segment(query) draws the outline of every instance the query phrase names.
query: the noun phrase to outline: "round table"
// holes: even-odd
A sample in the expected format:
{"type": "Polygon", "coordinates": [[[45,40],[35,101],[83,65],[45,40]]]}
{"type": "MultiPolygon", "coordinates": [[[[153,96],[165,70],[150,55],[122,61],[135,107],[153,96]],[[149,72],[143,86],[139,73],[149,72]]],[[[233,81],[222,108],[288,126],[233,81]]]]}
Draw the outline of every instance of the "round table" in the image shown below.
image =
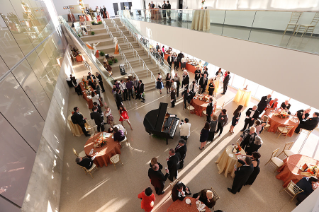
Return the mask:
{"type": "MultiPolygon", "coordinates": [[[[223,172],[225,172],[225,177],[227,177],[228,173],[231,173],[231,177],[233,177],[234,179],[235,173],[234,166],[236,163],[238,167],[239,165],[238,160],[236,156],[232,151],[234,146],[232,145],[228,145],[222,154],[215,163],[216,163],[220,174],[223,172]]],[[[246,154],[244,150],[242,149],[240,152],[240,154],[244,155],[246,154]]]]}
{"type": "Polygon", "coordinates": [[[91,155],[89,154],[92,148],[94,149],[94,153],[93,154],[96,152],[98,152],[94,160],[94,163],[99,167],[107,166],[110,162],[110,158],[114,155],[119,154],[121,154],[121,149],[120,151],[121,145],[117,142],[115,142],[111,135],[108,139],[107,137],[107,144],[106,144],[102,147],[95,148],[94,145],[94,141],[98,139],[101,134],[100,132],[89,139],[88,140],[85,145],[84,148],[85,153],[88,157],[89,156],[91,155]]]}
{"type": "Polygon", "coordinates": [[[288,134],[289,137],[293,137],[292,136],[295,130],[298,126],[299,124],[299,120],[295,119],[298,121],[296,122],[292,121],[291,118],[289,118],[283,119],[278,117],[273,114],[275,114],[273,110],[274,109],[267,109],[265,113],[263,114],[269,116],[269,122],[270,126],[268,130],[268,132],[272,132],[276,133],[277,131],[278,126],[294,126],[294,127],[288,134]]]}
{"type": "Polygon", "coordinates": [[[238,103],[239,105],[248,106],[249,103],[251,98],[251,91],[246,90],[242,89],[238,89],[238,90],[234,99],[232,100],[238,103]]]}
{"type": "Polygon", "coordinates": [[[193,30],[202,31],[209,31],[210,29],[210,14],[209,10],[203,9],[201,10],[195,10],[194,13],[192,21],[191,29],[193,30]]]}
{"type": "Polygon", "coordinates": [[[290,183],[288,182],[292,181],[296,183],[301,179],[306,176],[309,177],[308,173],[303,173],[300,169],[305,163],[309,165],[319,165],[319,161],[304,155],[298,154],[296,154],[289,157],[284,160],[284,165],[279,168],[278,170],[279,174],[277,174],[276,178],[283,181],[284,182],[283,187],[285,187],[290,183]]]}
{"type": "MultiPolygon", "coordinates": [[[[167,210],[167,212],[198,212],[198,210],[196,206],[196,200],[195,198],[185,197],[183,201],[177,200],[170,205],[170,206],[167,210]],[[186,203],[186,199],[190,199],[191,201],[191,205],[189,205],[186,203]]],[[[206,212],[210,212],[210,210],[206,205],[205,210],[206,212]]]]}
{"type": "MultiPolygon", "coordinates": [[[[206,96],[210,97],[212,96],[206,95],[197,95],[192,99],[191,104],[195,109],[194,110],[195,114],[199,116],[202,116],[203,111],[207,109],[206,108],[209,103],[203,100],[199,100],[199,97],[202,96],[202,97],[206,96]]],[[[215,110],[215,106],[217,103],[217,102],[216,98],[213,97],[214,110],[213,113],[215,110]]]]}

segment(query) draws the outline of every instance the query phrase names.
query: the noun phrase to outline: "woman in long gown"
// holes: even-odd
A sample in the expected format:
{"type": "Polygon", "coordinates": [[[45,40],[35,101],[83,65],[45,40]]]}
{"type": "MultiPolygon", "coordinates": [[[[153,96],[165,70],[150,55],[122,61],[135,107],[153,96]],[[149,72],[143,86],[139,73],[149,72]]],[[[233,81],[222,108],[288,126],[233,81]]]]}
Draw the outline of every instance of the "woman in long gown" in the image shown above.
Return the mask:
{"type": "Polygon", "coordinates": [[[158,74],[156,86],[157,87],[155,88],[160,90],[160,94],[162,94],[162,91],[161,91],[163,88],[164,87],[162,81],[162,77],[159,72],[158,74]]]}
{"type": "Polygon", "coordinates": [[[232,124],[229,131],[230,133],[234,133],[234,131],[233,130],[236,125],[237,125],[240,118],[242,109],[243,109],[243,105],[239,105],[235,111],[234,111],[232,120],[232,124]]]}
{"type": "Polygon", "coordinates": [[[133,129],[129,120],[129,115],[128,117],[127,111],[125,107],[121,105],[119,108],[120,117],[119,121],[121,122],[122,126],[124,126],[123,123],[123,121],[127,121],[127,122],[131,128],[132,131],[133,129]]]}
{"type": "Polygon", "coordinates": [[[216,77],[214,83],[215,83],[215,87],[214,94],[216,97],[218,92],[220,82],[221,78],[222,80],[223,74],[221,70],[221,68],[219,68],[219,69],[216,73],[216,77]]]}
{"type": "Polygon", "coordinates": [[[259,166],[260,162],[259,158],[261,157],[260,153],[256,152],[253,152],[251,158],[252,156],[252,163],[254,167],[254,170],[245,184],[246,185],[252,185],[258,175],[260,171],[260,167],[259,166]]]}
{"type": "Polygon", "coordinates": [[[167,93],[168,95],[171,91],[171,78],[170,73],[167,73],[166,80],[166,85],[167,93]]]}

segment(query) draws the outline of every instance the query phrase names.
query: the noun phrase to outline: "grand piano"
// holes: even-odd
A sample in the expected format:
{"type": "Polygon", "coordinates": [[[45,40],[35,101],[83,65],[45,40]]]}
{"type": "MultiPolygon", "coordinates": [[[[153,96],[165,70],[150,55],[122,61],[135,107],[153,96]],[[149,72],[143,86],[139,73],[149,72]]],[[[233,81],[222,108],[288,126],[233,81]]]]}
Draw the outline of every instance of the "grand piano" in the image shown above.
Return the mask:
{"type": "Polygon", "coordinates": [[[168,103],[162,103],[161,101],[159,108],[160,109],[153,110],[147,113],[145,117],[143,122],[145,129],[150,135],[153,134],[160,137],[166,138],[166,144],[168,144],[168,138],[173,138],[175,134],[179,122],[179,118],[175,115],[167,113],[167,109],[168,103]]]}

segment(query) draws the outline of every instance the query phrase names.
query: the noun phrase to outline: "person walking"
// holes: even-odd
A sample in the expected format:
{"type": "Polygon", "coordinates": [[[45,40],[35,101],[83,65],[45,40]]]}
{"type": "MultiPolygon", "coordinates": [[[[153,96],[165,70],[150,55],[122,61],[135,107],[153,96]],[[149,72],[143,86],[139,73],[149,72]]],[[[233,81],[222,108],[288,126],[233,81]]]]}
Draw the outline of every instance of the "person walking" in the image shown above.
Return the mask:
{"type": "Polygon", "coordinates": [[[121,104],[119,111],[120,117],[119,121],[121,122],[122,126],[124,126],[123,123],[123,121],[126,121],[129,125],[132,131],[133,129],[129,120],[129,116],[128,116],[126,108],[122,105],[121,104]]]}
{"type": "Polygon", "coordinates": [[[240,118],[242,109],[243,109],[243,105],[239,105],[236,110],[235,110],[233,114],[232,123],[229,131],[230,133],[234,133],[234,131],[233,130],[236,125],[237,125],[240,118]]]}
{"type": "Polygon", "coordinates": [[[209,132],[210,128],[209,122],[206,122],[204,127],[201,131],[200,136],[200,140],[201,146],[198,148],[201,150],[203,150],[205,146],[208,139],[209,132]]]}

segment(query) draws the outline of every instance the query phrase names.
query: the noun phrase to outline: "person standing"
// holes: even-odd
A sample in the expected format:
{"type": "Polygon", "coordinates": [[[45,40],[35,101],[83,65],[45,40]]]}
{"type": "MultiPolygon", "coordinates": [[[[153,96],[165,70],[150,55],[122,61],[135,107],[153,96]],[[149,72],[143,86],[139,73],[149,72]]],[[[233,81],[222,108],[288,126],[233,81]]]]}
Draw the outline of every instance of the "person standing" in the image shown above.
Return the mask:
{"type": "Polygon", "coordinates": [[[198,81],[201,77],[201,71],[200,71],[198,66],[197,66],[194,75],[195,73],[195,80],[197,84],[198,82],[198,81]]]}
{"type": "Polygon", "coordinates": [[[260,157],[261,157],[260,153],[256,152],[253,152],[251,158],[252,158],[252,162],[254,169],[252,173],[245,184],[246,185],[252,185],[254,182],[256,178],[260,172],[260,166],[259,168],[260,161],[260,157]]]}
{"type": "Polygon", "coordinates": [[[211,142],[215,139],[214,138],[216,132],[216,128],[218,123],[218,119],[217,115],[214,114],[212,117],[212,121],[210,123],[210,129],[208,139],[209,142],[211,142]]]}
{"type": "Polygon", "coordinates": [[[168,95],[170,91],[171,93],[171,78],[170,73],[167,73],[166,80],[166,85],[167,93],[168,95]]]}
{"type": "Polygon", "coordinates": [[[256,132],[256,128],[254,127],[250,127],[250,129],[244,131],[242,135],[241,134],[240,139],[239,141],[241,142],[240,145],[245,151],[247,155],[251,155],[253,153],[251,152],[257,151],[260,147],[262,143],[261,139],[258,136],[256,132]]]}
{"type": "Polygon", "coordinates": [[[160,90],[160,94],[162,94],[162,91],[161,91],[163,88],[162,77],[160,73],[158,73],[157,81],[156,84],[156,88],[160,90]]]}
{"type": "Polygon", "coordinates": [[[120,117],[119,121],[121,122],[122,126],[124,126],[123,123],[123,121],[126,121],[129,125],[132,131],[133,129],[129,120],[129,116],[128,116],[126,108],[122,105],[121,104],[119,111],[120,117]]]}
{"type": "Polygon", "coordinates": [[[176,97],[175,89],[172,89],[171,94],[171,107],[174,108],[175,107],[176,97]]]}
{"type": "Polygon", "coordinates": [[[171,20],[171,15],[170,17],[171,11],[170,12],[171,8],[171,5],[168,0],[166,5],[168,5],[166,7],[167,11],[167,15],[169,19],[170,22],[171,20]]]}
{"type": "Polygon", "coordinates": [[[233,183],[232,188],[228,188],[228,191],[234,194],[235,194],[240,191],[242,187],[247,181],[254,170],[254,169],[251,158],[246,156],[244,160],[238,159],[238,162],[242,164],[242,166],[237,168],[236,172],[235,170],[235,175],[233,183]]]}
{"type": "Polygon", "coordinates": [[[179,168],[177,169],[182,169],[184,165],[184,160],[186,156],[187,149],[186,142],[183,140],[179,140],[179,142],[175,149],[175,153],[179,156],[179,168]]]}
{"type": "Polygon", "coordinates": [[[269,104],[266,109],[268,108],[275,109],[277,108],[278,104],[278,98],[274,98],[276,99],[270,101],[269,104]]]}
{"type": "Polygon", "coordinates": [[[142,200],[141,203],[141,209],[144,209],[145,212],[151,212],[153,209],[155,202],[155,195],[153,193],[152,189],[149,187],[147,188],[139,194],[138,193],[138,198],[142,200]]]}
{"type": "Polygon", "coordinates": [[[97,107],[93,107],[93,113],[92,111],[90,115],[91,119],[93,119],[94,120],[96,125],[97,125],[97,131],[100,132],[102,131],[103,133],[104,129],[103,116],[100,115],[102,114],[98,112],[98,108],[97,107]]]}
{"type": "Polygon", "coordinates": [[[209,122],[206,122],[204,127],[201,131],[200,136],[200,140],[201,146],[199,148],[200,150],[204,149],[205,146],[208,139],[210,128],[209,122]]]}
{"type": "Polygon", "coordinates": [[[95,76],[90,73],[92,72],[88,72],[87,81],[88,79],[88,84],[91,86],[93,86],[93,83],[96,78],[95,77],[95,76]]]}
{"type": "Polygon", "coordinates": [[[186,58],[183,56],[181,60],[181,68],[184,69],[186,68],[186,58]]]}
{"type": "Polygon", "coordinates": [[[176,84],[176,94],[178,98],[179,96],[179,92],[180,82],[180,78],[177,73],[175,73],[174,80],[174,81],[176,84]]]}
{"type": "MultiPolygon", "coordinates": [[[[165,10],[167,6],[164,0],[162,7],[162,11],[163,19],[166,19],[166,11],[165,10]]],[[[156,47],[157,47],[157,46],[156,45],[156,47]]]]}
{"type": "Polygon", "coordinates": [[[209,103],[206,108],[206,112],[207,120],[208,124],[211,120],[211,115],[213,111],[213,99],[211,96],[209,99],[209,103]]]}
{"type": "Polygon", "coordinates": [[[119,111],[120,107],[123,103],[122,98],[120,92],[120,90],[118,89],[116,89],[116,95],[115,96],[116,104],[119,111]]]}
{"type": "Polygon", "coordinates": [[[243,109],[243,105],[239,105],[235,111],[234,111],[232,120],[232,124],[229,131],[230,133],[234,133],[234,131],[233,130],[236,125],[237,125],[240,118],[242,109],[243,109]]]}
{"type": "Polygon", "coordinates": [[[104,113],[104,115],[106,118],[107,122],[106,123],[110,125],[111,125],[112,128],[113,126],[114,122],[113,124],[114,119],[113,115],[111,113],[111,109],[108,107],[106,107],[106,109],[104,113]]]}
{"type": "Polygon", "coordinates": [[[209,94],[210,96],[214,96],[214,92],[215,86],[214,81],[215,80],[211,79],[209,84],[208,87],[209,94]]]}
{"type": "Polygon", "coordinates": [[[261,113],[267,108],[267,106],[271,100],[271,94],[270,94],[266,96],[263,96],[257,106],[257,110],[261,113]]]}
{"type": "Polygon", "coordinates": [[[174,149],[170,149],[169,152],[169,158],[167,158],[167,162],[169,173],[169,177],[167,178],[171,181],[175,180],[174,179],[174,178],[177,179],[178,173],[178,164],[180,160],[179,155],[177,155],[176,156],[175,151],[174,149]]]}
{"type": "Polygon", "coordinates": [[[169,54],[167,58],[167,61],[169,65],[170,70],[171,70],[171,66],[172,66],[173,59],[171,54],[169,54]]]}
{"type": "Polygon", "coordinates": [[[189,105],[190,101],[190,96],[191,98],[190,94],[189,89],[185,89],[187,90],[184,90],[182,94],[184,102],[184,109],[187,109],[187,102],[189,105]]]}
{"type": "Polygon", "coordinates": [[[190,136],[190,132],[191,124],[189,123],[189,119],[187,118],[186,117],[184,122],[183,119],[180,123],[179,127],[180,129],[180,134],[181,138],[185,140],[187,142],[188,137],[190,136]]]}
{"type": "Polygon", "coordinates": [[[190,91],[192,94],[192,98],[198,93],[199,89],[199,88],[196,82],[195,83],[195,79],[190,85],[189,87],[190,91]]]}
{"type": "Polygon", "coordinates": [[[240,131],[242,132],[246,130],[246,129],[248,125],[248,128],[252,126],[254,122],[259,116],[259,110],[258,112],[257,107],[256,105],[251,108],[250,108],[246,111],[246,115],[245,122],[243,129],[240,131]]]}
{"type": "Polygon", "coordinates": [[[226,109],[222,109],[221,113],[219,114],[218,121],[218,127],[216,133],[220,132],[219,133],[218,137],[219,136],[222,134],[224,126],[227,124],[228,120],[227,111],[226,109]]]}
{"type": "Polygon", "coordinates": [[[204,76],[200,78],[199,83],[200,94],[204,93],[207,85],[208,79],[207,80],[207,76],[205,73],[204,76]]]}
{"type": "MultiPolygon", "coordinates": [[[[158,43],[156,45],[156,51],[160,50],[160,47],[158,43]]],[[[164,2],[165,4],[165,1],[164,2]]]]}
{"type": "Polygon", "coordinates": [[[90,136],[90,134],[86,130],[85,128],[86,118],[83,118],[82,114],[79,113],[79,109],[78,107],[74,107],[74,112],[72,116],[71,115],[71,119],[74,124],[78,124],[81,128],[86,137],[90,136]]]}
{"type": "Polygon", "coordinates": [[[105,91],[103,82],[102,77],[97,71],[96,74],[96,78],[98,79],[100,87],[101,87],[103,94],[105,91]]]}
{"type": "Polygon", "coordinates": [[[149,163],[150,167],[151,167],[156,164],[160,165],[159,166],[159,170],[162,170],[163,166],[162,167],[161,163],[158,162],[156,157],[154,157],[153,159],[152,157],[150,164],[149,163]]]}
{"type": "Polygon", "coordinates": [[[139,80],[138,89],[138,99],[142,99],[141,103],[142,102],[145,103],[144,92],[144,83],[143,85],[142,80],[139,80]]]}
{"type": "Polygon", "coordinates": [[[179,65],[179,61],[178,56],[175,55],[174,60],[174,70],[178,71],[179,65]]]}
{"type": "Polygon", "coordinates": [[[183,73],[182,87],[182,89],[184,85],[186,90],[187,88],[188,90],[189,80],[189,76],[186,70],[184,70],[183,73]]]}
{"type": "Polygon", "coordinates": [[[230,72],[228,71],[226,76],[225,77],[223,81],[223,93],[221,94],[225,95],[227,90],[228,86],[231,76],[230,77],[230,72]]]}
{"type": "Polygon", "coordinates": [[[127,99],[127,89],[126,84],[123,79],[121,79],[120,84],[119,84],[121,92],[123,93],[123,98],[125,102],[127,99]]]}
{"type": "Polygon", "coordinates": [[[164,175],[159,168],[159,166],[158,164],[154,164],[148,171],[148,175],[151,181],[151,183],[154,187],[157,195],[161,195],[164,194],[163,187],[164,189],[164,184],[168,177],[168,169],[166,169],[166,174],[164,175]]]}
{"type": "Polygon", "coordinates": [[[133,82],[129,79],[131,78],[128,78],[126,83],[127,93],[129,101],[131,100],[131,96],[133,100],[134,99],[133,92],[133,82]]]}

